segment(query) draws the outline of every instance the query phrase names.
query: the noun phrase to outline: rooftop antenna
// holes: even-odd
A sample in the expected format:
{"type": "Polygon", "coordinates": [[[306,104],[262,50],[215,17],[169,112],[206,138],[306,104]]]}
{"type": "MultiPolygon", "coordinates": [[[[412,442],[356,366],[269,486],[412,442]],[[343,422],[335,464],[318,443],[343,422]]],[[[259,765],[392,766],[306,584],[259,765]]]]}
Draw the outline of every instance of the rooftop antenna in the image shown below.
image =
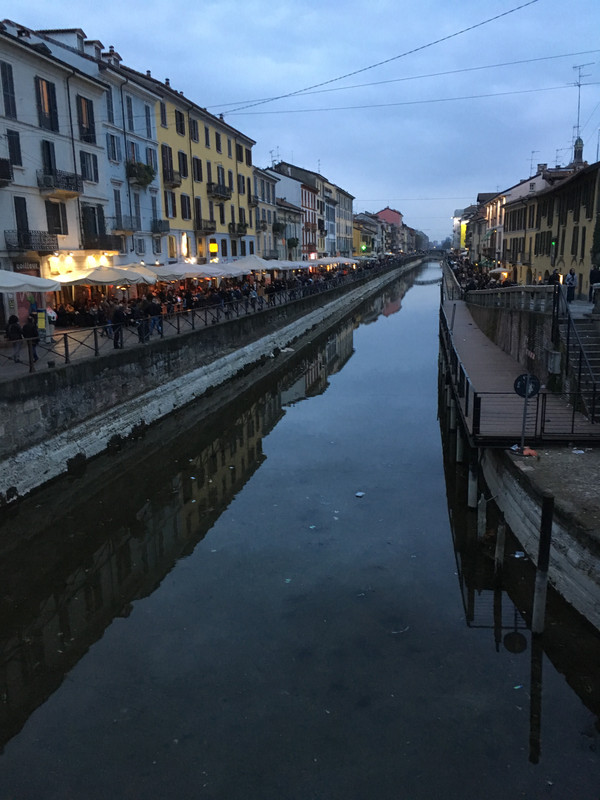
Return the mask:
{"type": "Polygon", "coordinates": [[[534,155],[540,152],[541,151],[533,150],[531,151],[530,166],[530,176],[533,175],[533,171],[534,155]]]}
{"type": "Polygon", "coordinates": [[[574,85],[578,88],[577,122],[576,129],[576,138],[580,138],[580,98],[581,92],[582,78],[589,76],[591,74],[582,74],[582,71],[585,67],[593,65],[596,62],[591,62],[581,65],[573,66],[573,70],[578,70],[578,76],[577,80],[574,85]]]}

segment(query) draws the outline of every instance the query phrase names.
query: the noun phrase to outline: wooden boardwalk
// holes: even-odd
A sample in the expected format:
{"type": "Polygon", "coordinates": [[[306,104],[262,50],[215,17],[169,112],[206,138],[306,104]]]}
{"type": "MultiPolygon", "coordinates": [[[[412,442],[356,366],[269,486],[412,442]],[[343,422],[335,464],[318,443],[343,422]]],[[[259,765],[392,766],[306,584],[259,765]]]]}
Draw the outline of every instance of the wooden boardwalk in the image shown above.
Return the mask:
{"type": "MultiPolygon", "coordinates": [[[[524,400],[514,392],[514,380],[528,370],[493,343],[476,325],[465,302],[461,300],[445,299],[441,311],[441,337],[451,369],[452,381],[461,416],[472,444],[482,446],[510,446],[520,444],[523,424],[524,400]]],[[[600,425],[591,423],[584,415],[574,411],[573,407],[564,396],[546,391],[543,386],[538,396],[529,400],[525,430],[527,443],[553,442],[600,443],[600,425]]]]}

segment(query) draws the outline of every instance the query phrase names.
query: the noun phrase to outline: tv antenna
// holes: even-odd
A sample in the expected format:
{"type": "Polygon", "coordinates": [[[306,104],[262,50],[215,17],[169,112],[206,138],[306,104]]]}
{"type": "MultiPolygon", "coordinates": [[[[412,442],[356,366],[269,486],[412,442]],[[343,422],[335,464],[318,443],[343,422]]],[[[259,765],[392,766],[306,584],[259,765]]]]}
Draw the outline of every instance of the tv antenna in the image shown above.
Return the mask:
{"type": "Polygon", "coordinates": [[[588,74],[582,74],[582,71],[585,67],[593,65],[596,62],[589,62],[582,65],[573,66],[573,69],[578,71],[578,76],[577,80],[574,85],[578,88],[577,120],[576,131],[576,138],[579,138],[580,134],[580,100],[581,92],[582,78],[587,77],[591,74],[587,73],[588,74]]]}
{"type": "Polygon", "coordinates": [[[534,155],[540,152],[541,151],[533,150],[531,151],[530,166],[530,176],[533,175],[533,171],[534,155]]]}

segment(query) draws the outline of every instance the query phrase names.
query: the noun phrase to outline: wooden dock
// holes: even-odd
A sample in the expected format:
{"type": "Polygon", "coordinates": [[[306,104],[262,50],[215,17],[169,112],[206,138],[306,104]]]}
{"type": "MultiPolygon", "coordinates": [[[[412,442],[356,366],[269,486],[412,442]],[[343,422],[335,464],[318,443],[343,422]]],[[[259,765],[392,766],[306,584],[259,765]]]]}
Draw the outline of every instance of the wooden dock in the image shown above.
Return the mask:
{"type": "MultiPolygon", "coordinates": [[[[525,400],[514,392],[514,379],[528,371],[524,367],[497,346],[477,327],[464,300],[443,299],[440,316],[440,338],[449,366],[454,394],[464,427],[473,446],[510,446],[521,443],[525,400]]],[[[544,441],[580,444],[600,443],[600,425],[591,423],[585,416],[575,410],[568,397],[548,391],[543,387],[538,395],[528,400],[525,433],[527,444],[539,444],[544,441]]]]}

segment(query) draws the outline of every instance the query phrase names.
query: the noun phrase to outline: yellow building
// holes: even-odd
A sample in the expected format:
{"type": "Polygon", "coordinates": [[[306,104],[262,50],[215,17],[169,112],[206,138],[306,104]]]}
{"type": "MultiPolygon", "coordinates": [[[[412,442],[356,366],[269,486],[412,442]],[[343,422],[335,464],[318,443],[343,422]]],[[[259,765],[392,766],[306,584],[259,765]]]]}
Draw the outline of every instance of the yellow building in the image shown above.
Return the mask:
{"type": "Polygon", "coordinates": [[[171,87],[169,80],[162,82],[152,78],[149,72],[144,75],[128,68],[122,68],[160,97],[156,107],[156,121],[164,221],[160,233],[166,233],[165,251],[156,254],[155,258],[160,261],[191,260],[203,263],[212,260],[228,260],[255,253],[255,196],[253,192],[252,149],[255,141],[230,126],[220,117],[214,116],[171,87]]]}

